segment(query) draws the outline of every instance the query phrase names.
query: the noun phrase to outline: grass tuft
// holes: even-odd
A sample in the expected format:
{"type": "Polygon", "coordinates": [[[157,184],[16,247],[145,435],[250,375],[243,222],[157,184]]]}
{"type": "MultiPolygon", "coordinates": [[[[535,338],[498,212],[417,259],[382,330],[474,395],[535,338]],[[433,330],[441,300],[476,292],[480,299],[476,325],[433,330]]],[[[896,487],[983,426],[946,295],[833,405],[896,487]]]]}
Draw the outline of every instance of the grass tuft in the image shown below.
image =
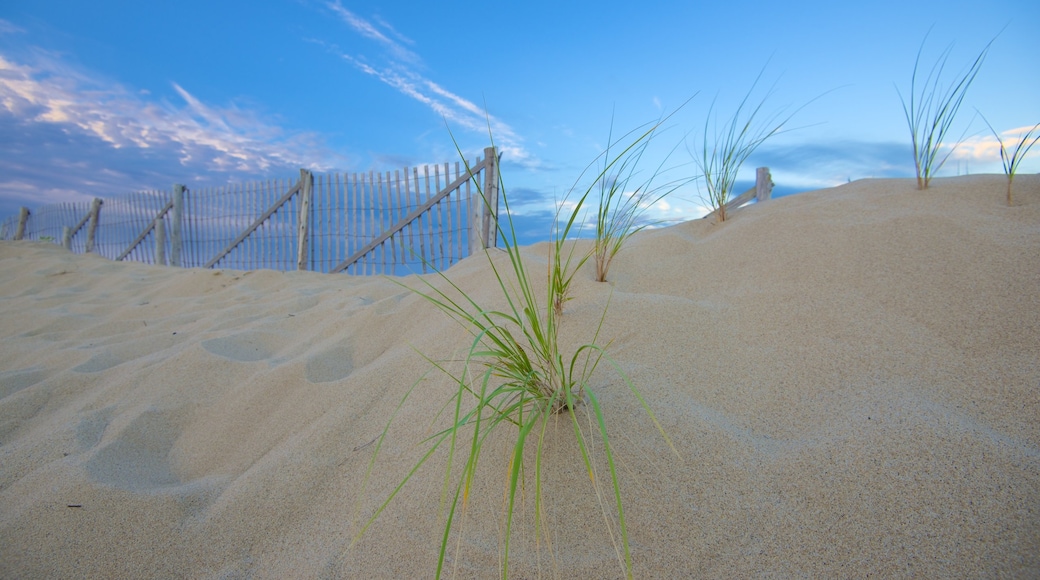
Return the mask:
{"type": "Polygon", "coordinates": [[[1040,138],[1040,123],[1035,125],[1014,141],[1014,150],[1009,149],[1008,145],[983,115],[983,119],[997,140],[1000,146],[1000,154],[1003,166],[1008,179],[1006,200],[1008,206],[1012,205],[1012,191],[1013,181],[1020,163],[1040,138]]]}
{"type": "Polygon", "coordinates": [[[608,136],[608,147],[602,156],[603,166],[595,185],[598,190],[598,204],[595,225],[595,243],[593,252],[596,269],[596,281],[604,283],[612,261],[632,235],[655,223],[644,219],[645,212],[664,198],[696,178],[685,178],[661,183],[659,179],[665,172],[665,166],[678,146],[673,147],[649,176],[640,180],[639,169],[644,155],[653,138],[667,120],[680,109],[676,109],[663,119],[649,126],[648,130],[633,141],[629,141],[632,132],[615,142],[612,133],[608,136]],[[611,150],[623,147],[622,153],[611,157],[611,150]]]}
{"type": "Polygon", "coordinates": [[[979,72],[990,47],[995,40],[991,40],[980,52],[966,72],[959,76],[947,87],[942,86],[942,78],[952,47],[947,47],[933,65],[919,88],[919,71],[923,49],[927,38],[927,33],[917,53],[911,79],[909,103],[897,89],[911,136],[918,190],[927,189],[933,176],[939,171],[963,139],[963,135],[952,145],[947,147],[947,136],[968,90],[979,72]],[[940,154],[945,147],[946,154],[940,154]]]}
{"type": "Polygon", "coordinates": [[[750,104],[751,96],[764,74],[764,68],[758,75],[732,115],[719,131],[715,100],[709,109],[703,132],[703,139],[697,152],[690,152],[703,174],[707,195],[705,200],[718,216],[720,222],[726,221],[726,205],[732,192],[739,170],[752,153],[767,140],[781,132],[785,124],[792,118],[794,113],[783,118],[779,111],[756,124],[756,120],[762,113],[762,108],[772,93],[772,89],[752,108],[750,104]]]}
{"type": "MultiPolygon", "coordinates": [[[[407,287],[453,319],[469,332],[471,341],[458,371],[427,358],[431,366],[449,377],[456,389],[437,415],[449,414],[450,424],[425,440],[426,452],[365,524],[354,539],[355,543],[417,472],[439,449],[446,448],[447,458],[442,495],[445,519],[435,576],[442,576],[452,533],[464,520],[483,448],[491,434],[506,429],[513,433],[505,491],[501,576],[508,577],[514,514],[531,471],[524,468],[524,454],[529,445],[534,445],[534,521],[536,546],[542,539],[542,453],[549,419],[562,416],[570,423],[594,493],[607,514],[600,482],[596,477],[591,443],[598,441],[610,472],[605,486],[613,495],[616,520],[607,524],[611,535],[621,541],[615,545],[620,566],[628,578],[632,576],[632,563],[620,487],[602,408],[590,385],[591,376],[602,363],[607,363],[625,383],[671,448],[675,450],[643,396],[598,342],[609,305],[609,299],[591,340],[571,350],[564,349],[559,341],[562,307],[575,273],[592,253],[576,251],[577,245],[567,240],[593,188],[589,189],[571,206],[570,214],[557,214],[545,294],[540,293],[518,245],[505,189],[500,180],[506,227],[497,227],[509,265],[502,269],[485,250],[504,307],[491,308],[476,301],[441,271],[432,278],[444,283],[438,287],[427,277],[420,277],[422,288],[407,287]],[[579,416],[590,426],[583,432],[579,416]]],[[[608,157],[599,179],[650,136],[656,126],[638,136],[619,156],[608,157]]],[[[395,410],[379,439],[370,462],[369,474],[396,415],[395,410]]],[[[480,181],[473,178],[478,193],[487,203],[480,181]]],[[[414,384],[403,397],[397,409],[415,392],[414,384]]]]}

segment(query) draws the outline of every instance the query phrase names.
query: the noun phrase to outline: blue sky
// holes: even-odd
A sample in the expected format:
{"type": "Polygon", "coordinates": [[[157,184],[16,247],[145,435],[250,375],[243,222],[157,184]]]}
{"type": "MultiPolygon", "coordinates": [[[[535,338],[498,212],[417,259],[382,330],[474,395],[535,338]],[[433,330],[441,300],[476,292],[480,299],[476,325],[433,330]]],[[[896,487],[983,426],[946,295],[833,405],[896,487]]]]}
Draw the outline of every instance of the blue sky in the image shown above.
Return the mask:
{"type": "MultiPolygon", "coordinates": [[[[167,187],[174,182],[200,186],[297,175],[299,166],[322,171],[366,171],[456,160],[449,128],[469,155],[488,145],[487,118],[503,154],[503,174],[513,207],[536,228],[606,145],[612,124],[615,135],[659,118],[693,97],[664,127],[649,155],[648,169],[678,144],[668,166],[678,176],[699,174],[686,147],[696,148],[712,102],[723,117],[732,113],[761,70],[765,72],[751,100],[765,99],[764,113],[794,114],[787,131],[760,147],[741,174],[752,180],[755,166],[770,166],[779,192],[804,191],[868,177],[913,177],[909,138],[896,87],[907,94],[914,58],[930,28],[922,59],[929,66],[951,45],[949,73],[963,71],[992,37],[997,37],[953,129],[967,138],[940,174],[1002,172],[995,141],[975,110],[979,109],[1000,133],[1040,123],[1040,36],[1035,31],[1040,5],[1033,1],[723,2],[507,2],[503,3],[373,2],[311,0],[146,2],[7,0],[0,6],[0,217],[43,204],[167,187]]],[[[696,181],[653,210],[657,216],[672,219],[700,217],[704,208],[696,181]]],[[[1040,171],[1040,147],[1021,164],[1020,173],[1040,171]]]]}

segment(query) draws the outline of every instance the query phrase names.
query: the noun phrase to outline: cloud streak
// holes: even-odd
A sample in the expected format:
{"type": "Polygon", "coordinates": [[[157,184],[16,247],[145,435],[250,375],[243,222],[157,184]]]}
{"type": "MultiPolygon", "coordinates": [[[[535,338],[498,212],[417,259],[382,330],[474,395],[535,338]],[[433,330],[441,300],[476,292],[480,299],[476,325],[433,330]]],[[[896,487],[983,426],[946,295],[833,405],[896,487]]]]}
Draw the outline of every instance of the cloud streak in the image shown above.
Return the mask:
{"type": "Polygon", "coordinates": [[[506,123],[490,114],[483,108],[438,83],[421,73],[422,61],[419,55],[404,46],[403,42],[411,45],[415,43],[399,33],[388,23],[381,19],[376,18],[374,23],[359,16],[343,7],[339,0],[325,3],[327,7],[355,32],[362,37],[374,42],[380,49],[379,64],[374,64],[364,56],[346,53],[334,44],[316,41],[328,51],[368,75],[427,107],[448,122],[469,132],[487,133],[489,126],[505,162],[517,164],[527,169],[537,169],[543,165],[523,146],[523,139],[506,123]]]}

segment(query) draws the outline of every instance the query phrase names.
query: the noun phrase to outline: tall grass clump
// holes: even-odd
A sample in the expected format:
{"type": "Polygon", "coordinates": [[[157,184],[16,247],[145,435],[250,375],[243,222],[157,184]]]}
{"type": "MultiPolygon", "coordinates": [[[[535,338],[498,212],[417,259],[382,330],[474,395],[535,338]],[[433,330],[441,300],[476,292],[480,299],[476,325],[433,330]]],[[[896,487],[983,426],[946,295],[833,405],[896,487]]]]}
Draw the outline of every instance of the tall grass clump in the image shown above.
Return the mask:
{"type": "Polygon", "coordinates": [[[779,133],[794,114],[782,118],[780,111],[759,121],[764,105],[772,93],[772,89],[752,108],[750,99],[762,76],[764,70],[759,74],[731,117],[719,129],[716,101],[712,102],[704,127],[702,141],[697,151],[691,153],[703,175],[707,196],[706,201],[718,216],[720,222],[726,220],[726,205],[732,192],[739,170],[752,153],[767,140],[779,133]]]}
{"type": "Polygon", "coordinates": [[[654,223],[644,220],[645,212],[667,196],[695,178],[685,178],[661,183],[659,178],[665,171],[665,166],[677,147],[673,148],[647,176],[641,177],[639,168],[648,146],[665,119],[652,125],[649,131],[634,142],[627,141],[631,133],[614,142],[612,132],[608,138],[608,146],[602,157],[603,167],[596,184],[598,191],[598,201],[595,225],[595,242],[593,252],[596,270],[596,281],[605,282],[611,262],[632,235],[654,223]],[[628,142],[627,148],[618,155],[611,157],[611,149],[628,142]]]}
{"type": "Polygon", "coordinates": [[[1012,187],[1014,178],[1020,163],[1040,138],[1040,122],[1027,130],[1021,137],[1015,140],[1013,150],[1009,149],[1009,145],[983,116],[984,121],[990,129],[1000,146],[1000,154],[1003,166],[1008,179],[1007,190],[1007,204],[1012,206],[1012,187]]]}
{"type": "Polygon", "coordinates": [[[939,171],[962,140],[948,146],[947,137],[967,92],[980,70],[986,55],[995,38],[984,47],[967,70],[948,85],[942,85],[942,79],[953,45],[947,47],[932,66],[923,82],[919,83],[919,71],[927,34],[917,53],[912,75],[908,102],[897,88],[907,124],[911,134],[918,190],[927,189],[933,176],[939,171]]]}
{"type": "MultiPolygon", "coordinates": [[[[562,304],[576,271],[592,254],[578,251],[575,242],[567,242],[592,188],[570,205],[570,214],[558,213],[544,292],[520,253],[504,183],[499,182],[505,217],[498,230],[508,264],[503,268],[485,251],[500,301],[498,307],[480,303],[442,272],[420,279],[421,287],[410,289],[454,320],[470,334],[469,345],[459,367],[426,359],[453,384],[453,393],[437,415],[447,424],[424,440],[425,452],[357,534],[356,542],[425,463],[440,449],[446,462],[443,477],[442,508],[445,521],[438,554],[436,577],[442,575],[452,533],[464,520],[484,447],[494,432],[512,432],[506,477],[500,576],[508,577],[514,519],[519,494],[523,497],[533,475],[534,540],[539,547],[543,536],[543,449],[551,420],[561,417],[571,425],[583,465],[606,518],[609,509],[602,499],[612,495],[616,519],[608,524],[621,569],[631,578],[632,564],[620,484],[603,411],[589,380],[601,364],[612,366],[670,446],[670,442],[642,395],[598,341],[609,301],[590,340],[570,350],[561,344],[562,304]],[[609,476],[598,478],[593,443],[601,447],[609,476]],[[525,466],[524,455],[533,446],[533,465],[525,466]],[[600,487],[605,480],[608,494],[600,487]]],[[[624,155],[650,137],[651,130],[642,134],[604,167],[607,172],[624,155]]],[[[369,467],[369,474],[394,419],[390,418],[376,445],[369,467]]],[[[398,409],[414,394],[417,383],[403,396],[398,409]]],[[[472,179],[481,198],[487,200],[479,179],[472,179]]]]}

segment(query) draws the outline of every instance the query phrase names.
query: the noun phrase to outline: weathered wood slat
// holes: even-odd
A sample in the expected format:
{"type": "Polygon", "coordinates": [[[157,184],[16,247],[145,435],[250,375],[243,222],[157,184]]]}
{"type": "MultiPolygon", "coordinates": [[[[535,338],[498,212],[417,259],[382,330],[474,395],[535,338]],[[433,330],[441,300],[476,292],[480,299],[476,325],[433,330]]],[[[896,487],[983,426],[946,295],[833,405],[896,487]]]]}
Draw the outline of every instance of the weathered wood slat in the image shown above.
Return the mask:
{"type": "Polygon", "coordinates": [[[315,177],[316,181],[316,198],[319,200],[314,209],[314,221],[318,224],[314,234],[317,242],[312,259],[312,268],[317,271],[321,271],[329,251],[330,229],[330,222],[333,217],[330,206],[329,192],[326,187],[324,178],[320,175],[315,177]]]}
{"type": "Polygon", "coordinates": [[[91,204],[91,217],[88,228],[86,245],[85,250],[88,254],[94,252],[96,245],[96,237],[100,216],[100,211],[103,201],[99,198],[95,198],[91,204]]]}
{"type": "MultiPolygon", "coordinates": [[[[287,256],[289,255],[286,238],[283,234],[280,225],[276,222],[272,222],[272,229],[275,236],[275,243],[277,250],[276,262],[281,269],[287,269],[287,256]]],[[[265,206],[268,207],[276,203],[278,193],[286,185],[284,180],[275,180],[268,188],[265,199],[265,206]]]]}
{"type": "Polygon", "coordinates": [[[164,219],[160,218],[156,220],[154,229],[155,233],[155,265],[166,265],[166,254],[165,249],[166,231],[164,219]]]}
{"type": "MultiPolygon", "coordinates": [[[[435,237],[436,227],[434,221],[435,212],[430,211],[424,216],[427,224],[428,247],[427,252],[424,256],[425,261],[432,266],[436,267],[435,237]]],[[[435,189],[431,189],[430,184],[429,166],[424,166],[425,192],[426,201],[424,205],[431,200],[434,196],[435,189]]],[[[432,204],[427,207],[432,207],[432,204]]]]}
{"type": "Polygon", "coordinates": [[[294,196],[299,192],[302,187],[302,182],[296,182],[298,183],[279,199],[275,204],[270,207],[245,230],[235,238],[233,242],[226,247],[213,258],[205,264],[204,268],[210,268],[236,247],[244,240],[261,224],[265,221],[294,196]]]}
{"type": "Polygon", "coordinates": [[[14,240],[22,240],[27,226],[30,214],[30,210],[26,207],[20,207],[18,221],[14,238],[14,240]]]}
{"type": "MultiPolygon", "coordinates": [[[[455,219],[456,225],[456,230],[454,234],[455,240],[455,244],[458,254],[453,257],[456,262],[461,260],[464,256],[467,241],[463,239],[466,232],[466,222],[464,218],[463,195],[463,187],[460,187],[455,193],[455,203],[456,215],[455,219]]],[[[456,180],[460,175],[460,165],[457,161],[455,164],[455,172],[456,180]]],[[[466,180],[463,186],[467,188],[471,180],[466,180]]]]}
{"type": "MultiPolygon", "coordinates": [[[[356,252],[348,259],[334,268],[332,272],[340,272],[362,257],[398,231],[402,229],[424,213],[439,201],[456,189],[463,183],[472,177],[467,173],[446,186],[441,192],[431,196],[423,203],[397,224],[383,232],[360,250],[356,252]]],[[[474,174],[478,172],[480,167],[472,168],[474,174]]],[[[429,191],[429,182],[427,173],[427,188],[429,191]]]]}
{"type": "MultiPolygon", "coordinates": [[[[383,175],[384,174],[380,173],[380,232],[388,230],[387,224],[391,217],[391,205],[389,201],[389,173],[386,174],[386,182],[384,182],[383,175]]],[[[396,261],[396,251],[392,242],[392,236],[388,236],[381,246],[382,260],[382,273],[386,274],[388,266],[387,253],[391,256],[389,263],[392,264],[396,261]]]]}
{"type": "Polygon", "coordinates": [[[753,187],[732,200],[726,204],[727,210],[733,210],[751,201],[755,196],[757,190],[753,187]]]}
{"type": "MultiPolygon", "coordinates": [[[[154,217],[135,239],[114,261],[121,261],[125,258],[150,234],[154,227],[156,219],[161,219],[173,206],[172,200],[165,204],[161,210],[154,217]]],[[[131,215],[140,212],[143,208],[137,203],[131,203],[131,215]],[[134,211],[135,205],[139,210],[134,211]]]]}
{"type": "MultiPolygon", "coordinates": [[[[380,198],[381,206],[381,231],[388,229],[388,224],[392,225],[392,207],[390,185],[390,172],[385,173],[385,182],[381,187],[381,194],[380,198]]],[[[396,252],[391,234],[382,245],[383,269],[381,273],[386,274],[396,261],[396,252]]]]}
{"type": "MultiPolygon", "coordinates": [[[[419,240],[419,259],[422,263],[422,272],[426,273],[426,244],[422,235],[422,216],[415,219],[415,233],[419,240]]],[[[419,187],[419,167],[412,167],[412,181],[415,185],[415,206],[417,210],[422,204],[422,191],[419,187]]],[[[415,242],[412,242],[412,247],[415,247],[415,242]]]]}
{"type": "MultiPolygon", "coordinates": [[[[392,194],[390,197],[390,204],[393,210],[390,214],[392,223],[395,223],[405,216],[405,213],[401,213],[400,184],[400,171],[394,168],[393,179],[393,185],[390,189],[392,194]]],[[[399,264],[404,264],[406,251],[405,244],[405,237],[408,226],[406,226],[389,238],[394,247],[394,258],[393,265],[395,270],[399,264]]],[[[387,172],[387,177],[391,173],[387,172]]]]}
{"type": "Polygon", "coordinates": [[[482,225],[481,231],[483,248],[497,247],[498,231],[499,183],[499,160],[496,149],[492,146],[484,149],[485,157],[484,187],[481,203],[482,217],[481,221],[482,225]]]}
{"type": "MultiPolygon", "coordinates": [[[[756,170],[756,185],[735,198],[732,199],[724,205],[724,213],[728,214],[753,200],[760,201],[767,201],[771,196],[772,186],[773,186],[770,173],[767,167],[763,167],[756,170]]],[[[702,218],[703,219],[717,217],[720,212],[716,209],[702,218]]]]}
{"type": "MultiPolygon", "coordinates": [[[[453,264],[455,253],[455,231],[456,227],[454,211],[457,199],[457,190],[454,191],[445,198],[446,223],[445,233],[447,238],[447,262],[449,267],[453,264]]],[[[449,167],[446,163],[445,170],[446,181],[450,179],[449,167]]],[[[458,176],[457,163],[456,168],[455,175],[458,176]]]]}
{"type": "MultiPolygon", "coordinates": [[[[398,172],[394,172],[392,180],[389,170],[387,174],[390,185],[389,191],[390,195],[390,220],[391,225],[397,224],[404,215],[400,213],[399,176],[398,172]]],[[[404,263],[404,254],[405,250],[401,240],[404,235],[404,228],[403,228],[388,239],[392,247],[392,252],[394,257],[392,271],[396,272],[398,265],[404,263]]]]}
{"type": "Polygon", "coordinates": [[[346,191],[341,175],[337,174],[336,181],[337,216],[336,237],[336,252],[334,257],[330,257],[329,265],[336,263],[346,256],[347,238],[349,234],[347,227],[346,200],[346,191]]]}
{"type": "Polygon", "coordinates": [[[467,256],[474,254],[480,249],[482,249],[483,226],[481,202],[474,199],[472,188],[473,180],[468,180],[466,184],[466,205],[469,211],[467,218],[470,224],[469,231],[469,236],[467,240],[468,248],[467,256]]]}
{"type": "MultiPolygon", "coordinates": [[[[369,185],[367,190],[368,200],[367,202],[369,211],[367,226],[363,239],[370,239],[378,235],[380,231],[381,216],[379,214],[378,191],[374,175],[371,171],[369,174],[369,185]]],[[[365,274],[376,274],[380,272],[379,267],[379,255],[378,246],[371,254],[365,257],[365,274]]]]}
{"type": "Polygon", "coordinates": [[[756,169],[756,194],[755,198],[758,203],[770,199],[773,185],[770,173],[768,167],[760,167],[756,169]]]}
{"type": "MultiPolygon", "coordinates": [[[[443,203],[437,203],[433,212],[436,218],[436,230],[437,234],[436,253],[435,263],[438,269],[445,270],[444,253],[444,234],[445,228],[443,208],[443,203]]],[[[436,164],[434,168],[436,189],[440,191],[440,166],[436,164]]],[[[450,194],[450,190],[445,189],[446,193],[445,197],[450,194]]],[[[444,183],[448,183],[447,178],[444,183]]]]}
{"type": "Polygon", "coordinates": [[[100,198],[95,198],[92,203],[91,207],[83,218],[78,221],[75,225],[70,228],[70,232],[71,236],[75,236],[90,220],[92,216],[93,212],[93,203],[96,202],[100,203],[100,198]]]}
{"type": "Polygon", "coordinates": [[[313,193],[313,175],[308,171],[301,168],[300,181],[302,185],[299,208],[298,236],[297,237],[297,253],[296,270],[306,270],[309,256],[309,246],[308,248],[310,221],[310,211],[313,193]]]}
{"type": "Polygon", "coordinates": [[[180,184],[174,184],[172,194],[172,208],[170,230],[170,237],[171,245],[169,262],[171,266],[182,267],[183,237],[183,229],[185,186],[180,184]]]}
{"type": "MultiPolygon", "coordinates": [[[[235,218],[236,228],[245,220],[252,220],[255,214],[253,210],[253,198],[255,186],[255,182],[247,182],[243,188],[243,194],[239,198],[239,209],[235,218]]],[[[247,238],[243,254],[243,259],[247,269],[252,270],[258,268],[259,247],[258,240],[262,239],[260,233],[263,227],[263,223],[259,225],[257,232],[247,238]]]]}

